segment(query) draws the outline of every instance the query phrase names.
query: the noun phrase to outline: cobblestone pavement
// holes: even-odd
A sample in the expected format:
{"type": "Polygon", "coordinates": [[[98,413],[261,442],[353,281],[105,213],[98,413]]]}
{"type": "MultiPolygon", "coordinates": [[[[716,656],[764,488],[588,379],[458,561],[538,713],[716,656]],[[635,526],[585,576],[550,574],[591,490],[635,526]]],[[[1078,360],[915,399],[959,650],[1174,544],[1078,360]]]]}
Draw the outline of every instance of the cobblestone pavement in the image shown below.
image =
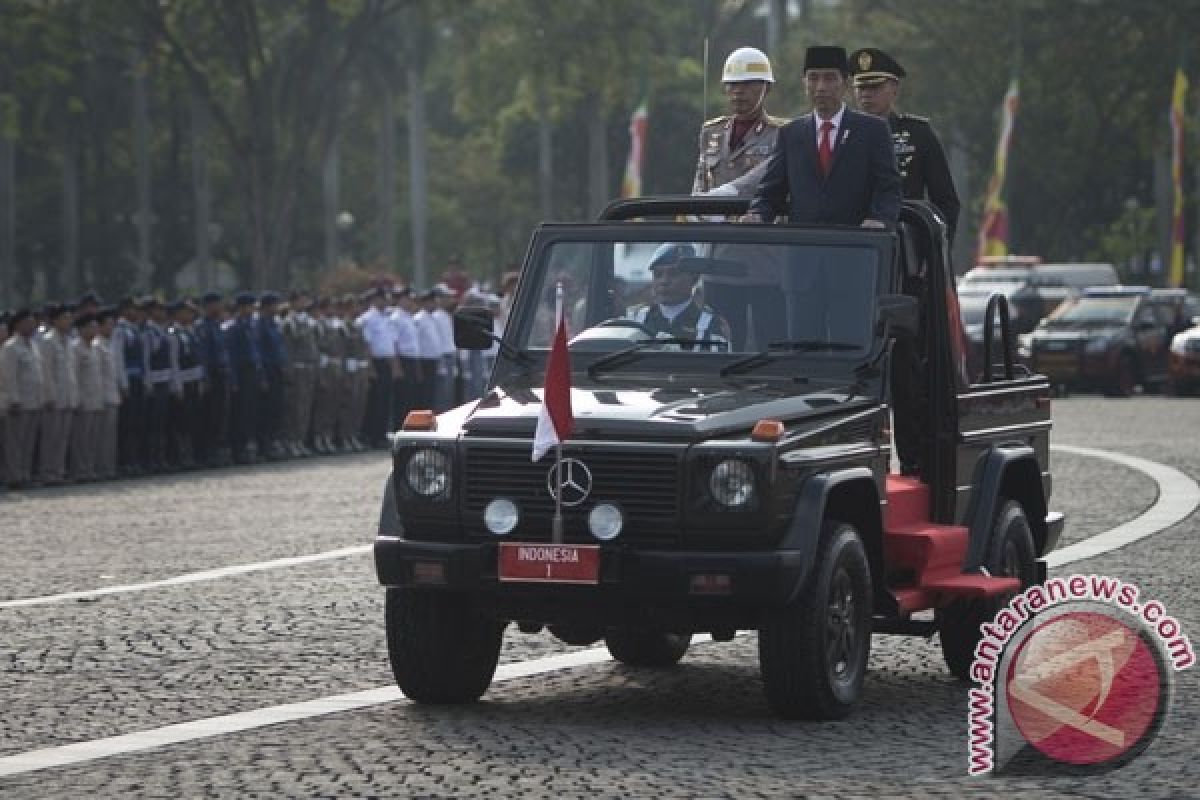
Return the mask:
{"type": "MultiPolygon", "coordinates": [[[[478,706],[436,710],[398,702],[0,780],[0,797],[124,796],[495,796],[616,797],[671,796],[954,797],[1025,793],[1070,797],[1193,796],[1200,774],[1195,757],[1198,716],[1196,669],[1181,674],[1167,728],[1146,755],[1106,777],[967,780],[965,690],[945,672],[936,640],[876,636],[863,706],[850,720],[834,723],[785,723],[771,718],[762,697],[753,635],[728,643],[695,645],[679,669],[649,673],[606,663],[498,683],[478,706]]],[[[0,611],[0,755],[391,684],[382,628],[382,598],[367,554],[183,586],[0,611]]],[[[388,462],[378,454],[358,457],[0,497],[5,523],[0,598],[9,599],[160,578],[187,572],[369,543],[388,462]]],[[[1079,397],[1055,401],[1055,442],[1121,451],[1166,463],[1200,479],[1200,402],[1165,398],[1121,400],[1079,397]]],[[[1200,572],[1194,564],[1199,526],[1195,516],[1174,528],[1122,550],[1059,570],[1108,573],[1142,585],[1144,597],[1159,597],[1196,643],[1200,638],[1200,572]]],[[[1069,541],[1085,537],[1133,518],[1155,500],[1156,487],[1144,476],[1108,462],[1056,453],[1054,507],[1067,513],[1069,541]]],[[[545,634],[523,635],[510,628],[503,658],[508,663],[571,650],[545,634]]]]}

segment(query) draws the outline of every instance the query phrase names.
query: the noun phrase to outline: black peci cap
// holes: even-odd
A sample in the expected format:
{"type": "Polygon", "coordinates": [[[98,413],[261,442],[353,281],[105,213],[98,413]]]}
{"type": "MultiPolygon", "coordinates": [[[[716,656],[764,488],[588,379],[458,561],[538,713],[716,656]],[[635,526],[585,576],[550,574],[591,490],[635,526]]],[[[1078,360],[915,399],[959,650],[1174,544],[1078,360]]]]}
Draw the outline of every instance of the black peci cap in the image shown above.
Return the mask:
{"type": "Polygon", "coordinates": [[[848,75],[848,65],[845,48],[838,46],[813,46],[806,49],[803,71],[814,69],[836,69],[848,75]]]}
{"type": "Polygon", "coordinates": [[[897,61],[885,52],[876,48],[863,48],[849,55],[850,71],[855,87],[876,86],[888,80],[898,81],[906,76],[906,71],[897,61]]]}
{"type": "Polygon", "coordinates": [[[214,303],[220,303],[223,299],[223,294],[217,291],[210,290],[202,295],[202,303],[206,305],[214,303]]]}

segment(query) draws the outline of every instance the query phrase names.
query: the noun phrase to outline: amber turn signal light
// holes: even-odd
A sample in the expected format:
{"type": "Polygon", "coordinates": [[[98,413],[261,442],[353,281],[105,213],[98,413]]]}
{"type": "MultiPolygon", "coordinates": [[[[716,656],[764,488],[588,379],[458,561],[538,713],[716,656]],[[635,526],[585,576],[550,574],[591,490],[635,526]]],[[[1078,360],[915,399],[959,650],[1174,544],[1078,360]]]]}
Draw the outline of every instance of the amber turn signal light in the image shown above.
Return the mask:
{"type": "Polygon", "coordinates": [[[776,442],[781,439],[784,433],[784,426],[781,421],[773,419],[762,419],[757,422],[752,431],[752,440],[760,442],[776,442]]]}
{"type": "Polygon", "coordinates": [[[406,416],[403,425],[403,430],[410,431],[432,431],[436,430],[436,417],[433,411],[429,410],[411,410],[406,416]]]}

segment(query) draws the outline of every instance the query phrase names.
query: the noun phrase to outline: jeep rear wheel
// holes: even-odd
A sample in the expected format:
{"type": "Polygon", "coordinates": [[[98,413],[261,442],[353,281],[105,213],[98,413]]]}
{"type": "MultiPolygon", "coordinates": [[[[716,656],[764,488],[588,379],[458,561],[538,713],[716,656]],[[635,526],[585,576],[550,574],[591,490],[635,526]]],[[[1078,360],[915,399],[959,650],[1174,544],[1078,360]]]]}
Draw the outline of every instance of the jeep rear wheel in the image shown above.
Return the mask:
{"type": "Polygon", "coordinates": [[[607,648],[614,659],[629,666],[646,667],[670,667],[678,663],[686,653],[691,641],[691,634],[675,634],[661,631],[627,628],[609,629],[604,638],[607,648]]]}
{"type": "Polygon", "coordinates": [[[388,651],[396,683],[406,696],[420,704],[453,704],[475,702],[488,689],[496,668],[505,624],[482,614],[470,596],[437,592],[394,589],[387,589],[385,612],[388,651]]]}
{"type": "MultiPolygon", "coordinates": [[[[1010,594],[979,600],[963,600],[955,601],[939,612],[939,633],[944,659],[951,673],[960,680],[969,681],[975,649],[981,637],[980,625],[992,620],[1004,605],[1012,598],[1010,594]]],[[[985,565],[990,575],[1020,578],[1022,589],[1032,586],[1037,576],[1036,555],[1031,528],[1023,508],[1018,502],[1002,498],[993,528],[992,542],[985,565]]]]}
{"type": "Polygon", "coordinates": [[[866,672],[872,627],[872,585],[869,564],[861,537],[852,524],[830,521],[823,526],[818,558],[804,588],[788,606],[768,613],[759,632],[759,658],[766,697],[773,711],[785,719],[833,719],[845,717],[858,702],[866,672]]]}

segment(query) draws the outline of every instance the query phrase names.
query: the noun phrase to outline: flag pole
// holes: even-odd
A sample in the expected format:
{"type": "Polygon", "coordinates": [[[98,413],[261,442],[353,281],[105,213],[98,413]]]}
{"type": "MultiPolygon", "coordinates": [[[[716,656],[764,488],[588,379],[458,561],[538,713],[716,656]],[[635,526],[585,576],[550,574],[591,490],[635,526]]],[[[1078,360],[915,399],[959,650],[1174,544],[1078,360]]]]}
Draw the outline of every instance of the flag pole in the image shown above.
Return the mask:
{"type": "MultiPolygon", "coordinates": [[[[555,462],[554,473],[556,477],[555,510],[552,522],[552,544],[561,544],[563,539],[562,494],[563,489],[562,450],[561,440],[555,443],[555,462]]],[[[562,323],[564,311],[563,305],[564,298],[562,281],[557,281],[556,286],[556,327],[562,323]]]]}

